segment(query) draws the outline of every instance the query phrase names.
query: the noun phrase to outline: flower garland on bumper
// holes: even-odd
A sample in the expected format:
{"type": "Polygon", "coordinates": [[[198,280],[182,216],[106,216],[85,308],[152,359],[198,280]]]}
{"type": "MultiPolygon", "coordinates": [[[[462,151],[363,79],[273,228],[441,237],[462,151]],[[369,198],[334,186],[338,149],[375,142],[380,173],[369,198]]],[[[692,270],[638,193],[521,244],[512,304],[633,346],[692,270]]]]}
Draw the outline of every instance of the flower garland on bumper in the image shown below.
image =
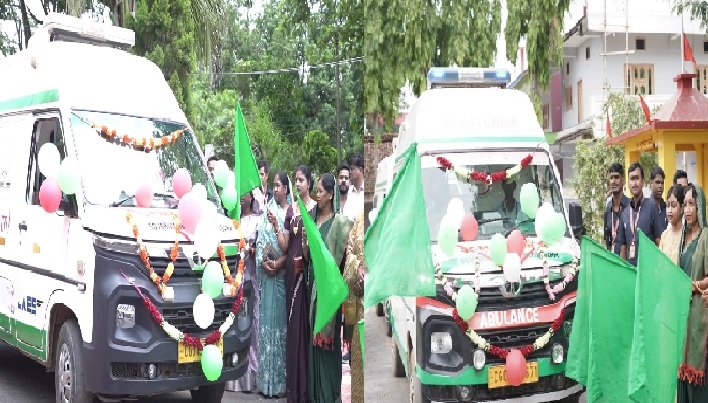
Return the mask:
{"type": "Polygon", "coordinates": [[[522,159],[520,163],[506,170],[492,173],[474,172],[464,168],[455,167],[450,161],[443,157],[437,157],[436,159],[438,163],[444,171],[453,170],[461,180],[473,180],[479,182],[484,182],[490,185],[494,183],[502,181],[517,175],[520,171],[531,163],[534,155],[530,154],[522,159]]]}

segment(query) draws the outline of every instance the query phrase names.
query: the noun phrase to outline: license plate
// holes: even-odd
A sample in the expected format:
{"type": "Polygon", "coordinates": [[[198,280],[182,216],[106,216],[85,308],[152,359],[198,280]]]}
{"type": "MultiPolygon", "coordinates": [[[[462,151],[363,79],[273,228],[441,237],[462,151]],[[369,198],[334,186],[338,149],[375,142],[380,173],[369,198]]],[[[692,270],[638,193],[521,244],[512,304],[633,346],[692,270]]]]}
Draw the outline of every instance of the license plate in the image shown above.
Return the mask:
{"type": "MultiPolygon", "coordinates": [[[[187,345],[183,342],[178,342],[178,363],[181,364],[189,363],[200,362],[201,358],[201,352],[197,348],[193,346],[187,345]]],[[[223,338],[221,338],[217,345],[223,357],[223,338]]]]}
{"type": "MultiPolygon", "coordinates": [[[[488,389],[509,386],[506,376],[506,369],[505,365],[501,365],[497,366],[490,366],[488,370],[488,389]]],[[[527,374],[522,383],[525,384],[538,382],[538,362],[527,363],[527,374]]]]}

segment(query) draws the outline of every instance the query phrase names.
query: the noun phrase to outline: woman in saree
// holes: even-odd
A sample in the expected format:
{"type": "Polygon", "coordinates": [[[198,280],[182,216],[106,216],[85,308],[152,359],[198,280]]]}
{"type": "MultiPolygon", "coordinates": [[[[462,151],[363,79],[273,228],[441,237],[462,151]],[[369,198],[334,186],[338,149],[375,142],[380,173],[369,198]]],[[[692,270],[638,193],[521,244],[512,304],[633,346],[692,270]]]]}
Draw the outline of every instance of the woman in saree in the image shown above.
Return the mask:
{"type": "Polygon", "coordinates": [[[685,345],[681,365],[679,369],[678,395],[677,399],[678,403],[689,403],[708,402],[708,387],[705,383],[706,357],[706,343],[708,339],[707,312],[702,297],[708,287],[708,265],[706,265],[706,252],[708,252],[708,233],[705,229],[706,225],[706,202],[702,187],[689,184],[685,188],[683,212],[684,216],[683,234],[680,246],[680,266],[693,282],[693,293],[690,303],[685,345]]]}
{"type": "Polygon", "coordinates": [[[258,356],[258,370],[257,382],[258,388],[263,395],[270,397],[276,397],[284,395],[286,391],[285,351],[286,325],[285,268],[286,256],[277,239],[279,233],[284,230],[284,223],[286,214],[292,204],[292,197],[290,187],[290,182],[285,172],[281,171],[276,174],[274,181],[274,197],[268,202],[258,227],[258,240],[256,246],[256,263],[260,297],[258,336],[259,343],[258,356]]]}
{"type": "Polygon", "coordinates": [[[343,306],[345,322],[353,327],[353,334],[351,338],[351,359],[350,363],[351,371],[351,403],[363,403],[364,395],[363,360],[361,348],[358,322],[363,319],[363,296],[364,290],[363,286],[364,268],[365,263],[363,242],[364,234],[364,211],[362,210],[355,220],[349,236],[344,273],[344,278],[349,288],[349,294],[346,301],[346,307],[343,306]]]}
{"type": "MultiPolygon", "coordinates": [[[[341,343],[342,316],[340,307],[328,323],[316,334],[312,334],[309,349],[308,372],[308,390],[311,403],[331,403],[341,401],[342,358],[341,343]]],[[[317,206],[309,212],[317,226],[327,248],[342,272],[348,237],[353,223],[344,215],[336,213],[335,188],[336,181],[331,173],[324,173],[317,184],[317,206]]],[[[310,293],[309,320],[309,327],[314,330],[314,326],[317,304],[317,281],[314,277],[314,270],[310,261],[306,274],[307,278],[307,285],[310,293]]],[[[309,249],[305,248],[304,258],[309,261],[309,249]]],[[[307,234],[305,234],[305,242],[307,247],[307,234]]]]}
{"type": "MultiPolygon", "coordinates": [[[[309,295],[305,277],[305,267],[303,259],[303,225],[299,210],[296,205],[291,205],[288,209],[284,222],[284,230],[276,234],[280,248],[287,251],[285,263],[285,283],[287,324],[286,339],[286,379],[287,399],[288,403],[303,403],[308,402],[308,382],[307,378],[308,360],[308,346],[310,341],[311,333],[308,319],[309,309],[309,295]]],[[[295,185],[302,201],[308,209],[314,207],[315,202],[309,197],[313,187],[312,173],[308,166],[302,165],[296,168],[295,177],[295,185]]]]}
{"type": "MultiPolygon", "coordinates": [[[[244,194],[240,201],[241,211],[240,222],[242,231],[246,241],[247,249],[245,260],[245,275],[246,279],[251,281],[253,296],[252,300],[253,306],[253,313],[251,327],[253,329],[258,329],[258,309],[260,305],[260,298],[258,282],[256,271],[255,247],[257,235],[257,227],[261,217],[256,212],[256,202],[251,192],[244,194]]],[[[229,382],[227,386],[228,390],[235,391],[250,392],[256,389],[256,378],[258,371],[258,364],[257,360],[258,348],[258,338],[252,336],[249,351],[248,360],[249,364],[247,369],[243,376],[237,380],[229,382]]]]}
{"type": "Polygon", "coordinates": [[[683,213],[684,191],[683,186],[677,184],[669,188],[666,203],[666,210],[668,225],[667,229],[661,235],[659,246],[662,252],[670,258],[674,264],[679,265],[679,250],[682,232],[683,213]]]}

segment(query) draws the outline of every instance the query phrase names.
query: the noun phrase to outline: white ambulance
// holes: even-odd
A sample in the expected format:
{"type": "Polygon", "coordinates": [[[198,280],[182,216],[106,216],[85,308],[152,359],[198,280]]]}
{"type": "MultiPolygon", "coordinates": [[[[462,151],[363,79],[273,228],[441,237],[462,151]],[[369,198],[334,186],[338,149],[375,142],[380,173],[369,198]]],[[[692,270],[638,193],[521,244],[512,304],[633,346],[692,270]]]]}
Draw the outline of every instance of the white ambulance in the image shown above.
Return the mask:
{"type": "Polygon", "coordinates": [[[529,98],[522,92],[505,88],[510,78],[507,70],[468,68],[432,68],[428,75],[429,87],[416,101],[400,129],[393,173],[400,169],[401,157],[414,142],[421,157],[421,176],[436,272],[436,297],[391,297],[385,303],[393,337],[394,376],[408,376],[411,402],[478,402],[485,401],[532,402],[577,398],[583,387],[564,376],[564,357],[571,328],[577,282],[569,275],[575,272],[579,249],[568,221],[559,175],[529,98]],[[553,250],[544,252],[551,262],[546,275],[538,250],[539,241],[533,220],[523,217],[518,204],[521,187],[527,183],[536,185],[541,200],[566,217],[566,234],[553,250]],[[527,257],[522,263],[519,281],[507,282],[502,269],[491,261],[489,247],[492,236],[499,233],[506,235],[518,228],[526,239],[527,257]],[[437,242],[438,230],[453,199],[460,201],[466,215],[474,215],[479,228],[475,239],[459,239],[452,255],[443,253],[437,242]],[[504,360],[479,345],[483,341],[502,351],[541,344],[527,356],[527,375],[520,386],[512,386],[506,378],[504,360]],[[464,285],[472,286],[478,296],[477,308],[469,324],[476,333],[474,341],[454,319],[455,303],[451,296],[464,285]],[[531,155],[532,160],[514,174],[514,183],[494,181],[492,173],[505,172],[531,155]],[[459,171],[479,173],[483,179],[462,179],[456,171],[443,169],[439,157],[445,159],[459,171]],[[552,289],[567,279],[572,280],[551,299],[545,283],[552,289]],[[560,329],[545,339],[552,322],[561,323],[560,329]]]}
{"type": "MultiPolygon", "coordinates": [[[[192,307],[200,289],[201,272],[193,270],[198,264],[194,244],[175,230],[177,201],[170,182],[177,168],[187,168],[194,183],[202,183],[214,210],[220,210],[221,203],[194,134],[158,66],[127,51],[135,40],[133,31],[53,14],[31,39],[28,49],[0,60],[0,339],[55,373],[56,402],[90,402],[96,395],[105,401],[189,389],[195,401],[221,402],[225,382],[239,378],[247,369],[251,330],[250,282],[244,282],[244,300],[230,328],[223,335],[223,369],[217,381],[209,382],[203,374],[198,350],[168,336],[166,330],[154,322],[137,289],[156,306],[165,321],[181,332],[203,337],[220,327],[229,317],[235,298],[225,293],[214,299],[214,320],[206,329],[196,326],[192,307]],[[40,149],[50,142],[56,146],[61,158],[76,158],[81,186],[74,195],[63,197],[56,213],[47,213],[40,205],[40,189],[44,178],[38,167],[40,149]],[[100,136],[102,126],[158,142],[167,134],[181,132],[169,146],[146,153],[100,136]],[[173,264],[174,272],[163,295],[152,282],[138,252],[138,242],[145,246],[153,269],[161,277],[171,261],[170,250],[177,239],[179,248],[173,264]],[[136,200],[123,191],[137,182],[151,181],[154,192],[150,208],[137,208],[136,200]],[[126,219],[131,213],[140,239],[126,219]]],[[[215,212],[226,261],[233,274],[237,266],[237,232],[229,218],[215,212]]]]}

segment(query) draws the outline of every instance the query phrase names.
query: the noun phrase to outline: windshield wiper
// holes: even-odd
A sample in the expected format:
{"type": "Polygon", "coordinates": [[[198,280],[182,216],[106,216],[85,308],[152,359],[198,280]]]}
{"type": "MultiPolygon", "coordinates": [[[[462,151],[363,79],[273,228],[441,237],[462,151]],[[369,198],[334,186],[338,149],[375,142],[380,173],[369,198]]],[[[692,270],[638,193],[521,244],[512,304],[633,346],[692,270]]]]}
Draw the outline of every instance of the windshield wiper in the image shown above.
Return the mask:
{"type": "MultiPolygon", "coordinates": [[[[113,203],[112,202],[111,207],[118,207],[122,205],[126,202],[135,199],[135,195],[131,196],[129,196],[113,203]]],[[[178,200],[175,196],[170,194],[164,193],[159,193],[155,192],[154,194],[153,192],[153,197],[159,197],[165,199],[167,199],[178,200]]],[[[175,205],[170,205],[170,208],[177,208],[178,204],[173,204],[175,205]]]]}
{"type": "Polygon", "coordinates": [[[500,217],[496,218],[493,218],[477,220],[478,224],[485,224],[491,222],[502,221],[506,221],[510,220],[510,217],[500,217]]]}
{"type": "Polygon", "coordinates": [[[506,230],[504,234],[505,238],[509,236],[514,230],[519,229],[522,225],[535,222],[535,219],[528,219],[520,222],[515,226],[507,230],[506,230]]]}

